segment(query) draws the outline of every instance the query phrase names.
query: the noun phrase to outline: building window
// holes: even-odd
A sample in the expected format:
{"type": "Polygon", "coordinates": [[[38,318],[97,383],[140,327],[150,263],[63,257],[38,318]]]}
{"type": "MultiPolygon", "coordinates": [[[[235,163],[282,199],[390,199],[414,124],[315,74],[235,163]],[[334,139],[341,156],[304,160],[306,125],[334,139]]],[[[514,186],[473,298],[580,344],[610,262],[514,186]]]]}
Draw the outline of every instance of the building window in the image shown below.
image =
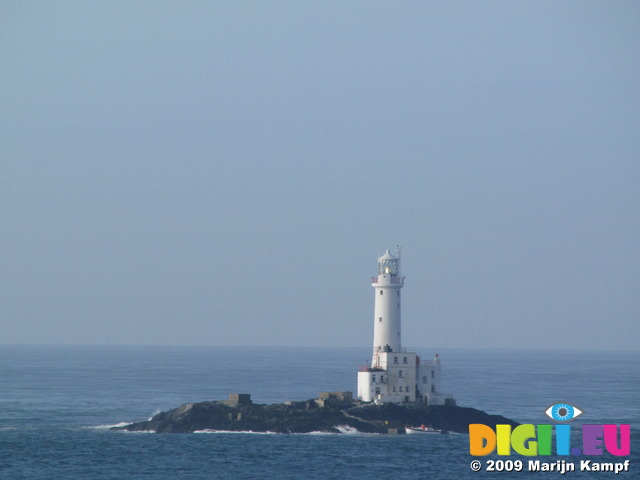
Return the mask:
{"type": "Polygon", "coordinates": [[[382,317],[379,317],[379,322],[382,322],[382,317]]]}
{"type": "Polygon", "coordinates": [[[376,375],[372,375],[371,379],[372,383],[375,382],[376,382],[376,375]]]}
{"type": "Polygon", "coordinates": [[[379,292],[380,295],[383,295],[383,291],[382,288],[379,292]]]}
{"type": "Polygon", "coordinates": [[[431,378],[435,378],[435,374],[434,370],[431,370],[431,378]]]}
{"type": "Polygon", "coordinates": [[[422,379],[422,383],[427,383],[427,376],[423,376],[422,379]]]}
{"type": "Polygon", "coordinates": [[[403,376],[403,370],[399,370],[399,373],[398,375],[401,379],[403,376]]]}
{"type": "Polygon", "coordinates": [[[377,387],[375,389],[375,394],[378,395],[380,394],[380,389],[381,388],[377,387]]]}
{"type": "Polygon", "coordinates": [[[406,386],[405,389],[406,392],[410,392],[410,387],[408,386],[406,386]]]}
{"type": "Polygon", "coordinates": [[[384,377],[382,374],[380,377],[380,382],[384,382],[384,377]]]}
{"type": "Polygon", "coordinates": [[[431,387],[431,392],[434,393],[435,393],[435,387],[433,384],[431,387]]]}
{"type": "Polygon", "coordinates": [[[394,364],[398,364],[398,357],[394,357],[394,364]]]}
{"type": "Polygon", "coordinates": [[[408,361],[407,357],[403,357],[403,364],[407,364],[408,362],[408,361]]]}
{"type": "Polygon", "coordinates": [[[393,389],[394,392],[396,392],[396,386],[394,386],[393,389]]]}
{"type": "Polygon", "coordinates": [[[397,296],[400,296],[400,292],[401,291],[397,290],[397,296]]]}

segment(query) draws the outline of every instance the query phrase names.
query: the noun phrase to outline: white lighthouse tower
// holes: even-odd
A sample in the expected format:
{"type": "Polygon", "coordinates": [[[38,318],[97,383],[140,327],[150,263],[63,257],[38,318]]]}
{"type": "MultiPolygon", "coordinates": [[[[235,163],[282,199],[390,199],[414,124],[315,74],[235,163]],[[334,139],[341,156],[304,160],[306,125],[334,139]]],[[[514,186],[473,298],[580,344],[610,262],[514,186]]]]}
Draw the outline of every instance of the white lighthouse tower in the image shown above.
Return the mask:
{"type": "Polygon", "coordinates": [[[400,271],[400,255],[395,256],[387,250],[378,260],[377,276],[372,278],[372,286],[375,292],[374,313],[374,335],[371,365],[360,368],[358,375],[358,397],[364,402],[387,403],[421,403],[431,405],[441,405],[455,402],[451,396],[440,393],[440,379],[441,367],[438,355],[431,361],[422,362],[417,354],[402,347],[401,336],[401,290],[404,285],[404,279],[400,271]]]}
{"type": "Polygon", "coordinates": [[[401,331],[400,292],[403,285],[404,278],[399,276],[399,258],[394,257],[387,249],[383,256],[378,259],[378,275],[372,278],[372,285],[376,291],[374,315],[374,333],[372,366],[379,364],[379,351],[401,351],[401,331]]]}

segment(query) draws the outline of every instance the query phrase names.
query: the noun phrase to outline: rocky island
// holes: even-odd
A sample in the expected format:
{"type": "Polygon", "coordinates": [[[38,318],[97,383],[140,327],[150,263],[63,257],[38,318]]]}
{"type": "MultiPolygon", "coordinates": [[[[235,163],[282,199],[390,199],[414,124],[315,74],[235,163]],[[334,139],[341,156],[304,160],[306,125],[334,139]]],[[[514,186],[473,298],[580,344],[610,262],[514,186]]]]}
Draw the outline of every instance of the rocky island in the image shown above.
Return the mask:
{"type": "Polygon", "coordinates": [[[388,250],[378,259],[377,277],[370,277],[375,294],[373,348],[371,362],[360,367],[357,373],[358,384],[357,401],[350,392],[323,392],[317,399],[268,405],[253,404],[249,394],[230,394],[227,401],[189,403],[156,415],[146,421],[113,428],[130,431],[151,431],[159,433],[185,433],[201,431],[241,431],[285,433],[338,432],[353,429],[365,433],[405,433],[405,428],[425,425],[444,432],[468,433],[468,424],[479,423],[493,427],[497,424],[519,425],[503,416],[491,415],[476,409],[459,407],[452,396],[441,391],[441,362],[437,353],[432,361],[423,361],[416,352],[401,345],[401,292],[405,279],[400,270],[400,250],[398,246],[396,256],[388,250]]]}
{"type": "Polygon", "coordinates": [[[157,414],[147,421],[139,422],[120,427],[113,427],[114,430],[139,431],[152,431],[158,433],[189,433],[201,431],[241,431],[282,433],[339,432],[347,430],[356,430],[363,433],[404,433],[405,426],[428,425],[443,432],[468,433],[468,424],[481,423],[493,427],[497,424],[509,424],[515,427],[518,423],[499,415],[491,415],[479,410],[452,405],[432,406],[386,404],[378,405],[353,401],[351,392],[323,392],[318,399],[278,404],[262,405],[253,403],[248,394],[230,394],[228,400],[188,403],[171,410],[157,414]]]}

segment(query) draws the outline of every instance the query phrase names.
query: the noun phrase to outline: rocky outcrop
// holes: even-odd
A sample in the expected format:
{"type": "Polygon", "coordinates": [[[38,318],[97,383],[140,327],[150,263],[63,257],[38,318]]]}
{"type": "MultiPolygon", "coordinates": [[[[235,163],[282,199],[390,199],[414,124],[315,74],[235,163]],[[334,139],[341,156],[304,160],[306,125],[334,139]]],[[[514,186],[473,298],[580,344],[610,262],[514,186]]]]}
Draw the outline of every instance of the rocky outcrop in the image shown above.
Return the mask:
{"type": "Polygon", "coordinates": [[[407,426],[429,425],[436,429],[444,431],[460,433],[468,433],[468,424],[480,423],[490,426],[495,429],[495,424],[508,424],[514,427],[519,423],[499,415],[491,415],[483,411],[468,407],[450,406],[408,406],[392,404],[375,405],[370,403],[349,408],[348,413],[364,421],[377,422],[394,428],[401,429],[407,426]]]}
{"type": "Polygon", "coordinates": [[[283,433],[339,432],[339,427],[350,427],[364,433],[387,433],[391,430],[402,432],[405,426],[425,424],[444,431],[468,433],[468,424],[473,423],[482,423],[493,427],[497,424],[519,425],[517,423],[502,416],[490,415],[477,409],[454,406],[406,406],[391,404],[378,405],[366,404],[350,401],[323,401],[320,407],[315,399],[302,402],[288,402],[284,404],[260,405],[245,401],[241,403],[228,401],[216,402],[187,403],[179,407],[156,415],[147,421],[135,423],[113,429],[132,431],[153,431],[157,433],[187,433],[205,430],[269,432],[283,433]]]}

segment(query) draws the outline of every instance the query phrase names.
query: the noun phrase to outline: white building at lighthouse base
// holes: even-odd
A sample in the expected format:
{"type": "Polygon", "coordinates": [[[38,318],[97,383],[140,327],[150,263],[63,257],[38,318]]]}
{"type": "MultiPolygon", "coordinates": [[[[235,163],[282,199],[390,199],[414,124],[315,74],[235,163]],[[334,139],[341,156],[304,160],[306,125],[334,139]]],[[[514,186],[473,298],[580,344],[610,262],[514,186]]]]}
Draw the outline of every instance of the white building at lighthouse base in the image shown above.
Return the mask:
{"type": "Polygon", "coordinates": [[[453,404],[453,396],[440,393],[441,366],[437,353],[433,361],[421,361],[420,357],[414,352],[407,352],[405,348],[400,351],[380,351],[377,356],[379,362],[371,366],[361,367],[358,373],[358,398],[365,402],[384,403],[416,403],[428,405],[438,405],[453,404]]]}

